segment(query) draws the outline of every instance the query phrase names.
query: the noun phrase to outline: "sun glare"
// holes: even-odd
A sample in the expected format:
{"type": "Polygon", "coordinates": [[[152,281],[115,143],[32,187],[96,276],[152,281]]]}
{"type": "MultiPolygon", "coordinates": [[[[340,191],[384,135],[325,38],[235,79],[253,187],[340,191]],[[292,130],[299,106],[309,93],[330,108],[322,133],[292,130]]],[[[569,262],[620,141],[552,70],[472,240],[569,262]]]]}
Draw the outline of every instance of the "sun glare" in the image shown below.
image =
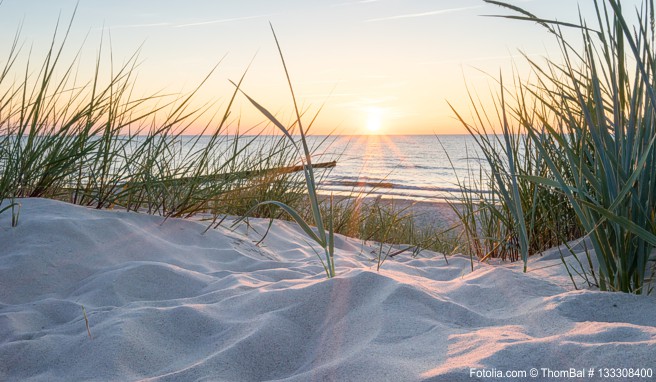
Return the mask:
{"type": "Polygon", "coordinates": [[[367,132],[370,134],[375,134],[380,133],[382,122],[382,109],[378,108],[371,108],[368,110],[367,125],[367,132]]]}

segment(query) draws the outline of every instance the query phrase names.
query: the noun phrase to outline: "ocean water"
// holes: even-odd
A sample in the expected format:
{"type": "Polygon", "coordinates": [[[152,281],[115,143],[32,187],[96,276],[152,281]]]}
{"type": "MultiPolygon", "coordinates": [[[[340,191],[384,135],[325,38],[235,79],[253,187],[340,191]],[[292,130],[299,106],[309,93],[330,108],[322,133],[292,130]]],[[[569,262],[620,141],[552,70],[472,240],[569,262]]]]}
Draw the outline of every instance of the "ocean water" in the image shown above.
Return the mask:
{"type": "MultiPolygon", "coordinates": [[[[364,135],[362,136],[308,136],[308,144],[313,154],[313,163],[337,161],[337,166],[329,170],[321,169],[317,170],[317,177],[320,181],[319,192],[324,194],[345,195],[365,194],[369,196],[424,201],[440,201],[448,199],[454,200],[459,198],[458,180],[471,186],[470,177],[474,176],[479,184],[479,169],[485,164],[473,138],[469,135],[408,135],[404,136],[364,135]]],[[[258,151],[265,146],[264,152],[268,152],[273,145],[278,148],[283,137],[265,136],[244,136],[238,141],[246,147],[243,155],[256,157],[258,151]]],[[[182,137],[181,153],[191,150],[193,139],[189,137],[182,137]]],[[[226,148],[230,147],[232,140],[228,139],[222,143],[226,148]]],[[[204,145],[209,138],[203,137],[199,142],[200,147],[204,145]]]]}
{"type": "MultiPolygon", "coordinates": [[[[472,175],[478,179],[480,166],[484,166],[481,160],[481,156],[473,138],[468,135],[441,135],[373,136],[340,136],[330,137],[318,150],[314,160],[325,161],[336,158],[337,166],[325,176],[321,184],[322,192],[332,192],[336,194],[345,194],[363,192],[376,196],[380,195],[386,198],[400,198],[426,201],[452,199],[458,199],[458,181],[468,180],[472,175]]],[[[326,137],[310,137],[310,144],[315,145],[326,137]]]]}

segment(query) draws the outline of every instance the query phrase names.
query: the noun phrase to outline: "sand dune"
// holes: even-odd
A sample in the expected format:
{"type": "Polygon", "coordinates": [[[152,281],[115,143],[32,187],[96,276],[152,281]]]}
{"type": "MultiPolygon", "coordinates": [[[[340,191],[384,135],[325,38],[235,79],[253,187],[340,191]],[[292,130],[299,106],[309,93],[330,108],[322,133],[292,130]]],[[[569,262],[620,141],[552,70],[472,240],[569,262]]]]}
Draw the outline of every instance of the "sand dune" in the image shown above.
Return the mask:
{"type": "MultiPolygon", "coordinates": [[[[538,380],[548,380],[540,369],[563,370],[611,367],[656,368],[656,298],[573,289],[555,251],[531,260],[529,273],[523,274],[519,265],[476,264],[472,273],[469,259],[457,256],[447,259],[426,251],[417,259],[401,255],[386,261],[378,273],[370,249],[359,241],[339,236],[336,242],[337,278],[327,280],[315,253],[302,232],[291,223],[277,221],[262,245],[254,245],[260,234],[243,226],[234,232],[221,228],[203,234],[205,224],[124,212],[94,210],[43,199],[23,200],[19,226],[11,229],[9,213],[0,214],[0,381],[142,380],[173,381],[202,380],[235,381],[283,380],[288,381],[444,381],[505,380],[471,376],[471,369],[488,369],[490,373],[539,369],[538,380]],[[87,333],[82,306],[87,312],[92,340],[87,333]]],[[[267,222],[254,220],[251,226],[263,232],[267,222]]],[[[583,380],[601,380],[599,374],[583,380]]]]}

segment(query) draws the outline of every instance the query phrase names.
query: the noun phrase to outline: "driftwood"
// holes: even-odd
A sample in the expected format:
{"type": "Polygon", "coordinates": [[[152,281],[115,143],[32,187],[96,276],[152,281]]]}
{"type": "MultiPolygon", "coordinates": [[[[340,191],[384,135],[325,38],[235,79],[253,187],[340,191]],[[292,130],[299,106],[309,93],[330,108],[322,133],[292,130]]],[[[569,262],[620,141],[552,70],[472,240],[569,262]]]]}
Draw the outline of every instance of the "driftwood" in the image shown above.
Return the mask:
{"type": "MultiPolygon", "coordinates": [[[[112,193],[116,197],[133,189],[145,186],[147,184],[151,184],[167,187],[174,186],[197,185],[201,184],[201,188],[207,186],[213,182],[231,182],[255,176],[288,174],[303,171],[305,166],[298,165],[296,166],[280,167],[260,170],[242,171],[227,173],[207,175],[203,175],[194,177],[173,177],[165,179],[160,179],[152,182],[136,181],[111,182],[99,188],[89,188],[88,184],[81,187],[65,187],[61,190],[64,194],[73,197],[79,193],[86,194],[95,194],[96,198],[100,197],[104,201],[90,204],[97,204],[99,209],[112,193]]],[[[312,164],[313,169],[332,168],[336,166],[336,161],[312,164]]],[[[110,202],[110,209],[114,204],[114,202],[110,202]]]]}
{"type": "MultiPolygon", "coordinates": [[[[304,166],[299,165],[295,166],[281,167],[259,170],[252,170],[198,176],[194,177],[178,177],[158,180],[158,183],[170,184],[200,183],[208,183],[222,181],[233,181],[248,178],[254,176],[258,176],[270,174],[273,175],[286,174],[303,171],[304,166]]],[[[129,181],[124,183],[117,183],[114,187],[124,190],[128,188],[138,187],[146,182],[133,182],[129,181]]],[[[332,168],[336,166],[336,160],[329,162],[325,162],[311,165],[313,169],[332,168]]]]}
{"type": "MultiPolygon", "coordinates": [[[[202,182],[206,182],[241,179],[269,174],[277,175],[282,174],[286,174],[303,171],[304,166],[300,165],[295,166],[283,167],[259,170],[241,171],[237,172],[207,175],[195,177],[186,177],[171,179],[173,181],[180,182],[184,182],[192,180],[197,180],[202,182]]],[[[330,161],[332,162],[327,162],[312,164],[312,169],[331,168],[336,167],[336,161],[330,161]]]]}

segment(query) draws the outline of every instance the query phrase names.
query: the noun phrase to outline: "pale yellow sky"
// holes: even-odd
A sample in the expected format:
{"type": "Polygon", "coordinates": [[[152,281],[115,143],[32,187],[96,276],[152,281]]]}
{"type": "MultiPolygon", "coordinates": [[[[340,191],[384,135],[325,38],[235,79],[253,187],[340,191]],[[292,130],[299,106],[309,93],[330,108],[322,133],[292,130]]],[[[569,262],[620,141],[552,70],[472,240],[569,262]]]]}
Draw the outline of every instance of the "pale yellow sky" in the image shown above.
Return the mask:
{"type": "MultiPolygon", "coordinates": [[[[510,78],[513,64],[520,73],[527,73],[527,67],[519,54],[520,49],[534,58],[547,55],[558,56],[555,42],[542,28],[528,23],[481,16],[508,12],[479,0],[350,0],[327,1],[288,0],[249,0],[245,1],[175,0],[80,0],[67,54],[73,55],[86,38],[79,68],[81,77],[92,72],[102,30],[110,32],[114,63],[122,62],[141,46],[137,89],[144,94],[160,90],[173,93],[189,91],[221,60],[218,70],[197,95],[198,102],[217,101],[219,106],[225,105],[233,89],[228,80],[237,81],[252,59],[252,65],[242,88],[286,123],[292,120],[292,103],[269,24],[273,24],[279,37],[300,104],[312,110],[324,107],[313,131],[317,134],[332,132],[343,134],[456,134],[465,132],[448,106],[447,100],[467,115],[469,110],[465,83],[485,99],[494,83],[485,73],[497,76],[500,71],[510,78]]],[[[0,28],[4,37],[0,42],[0,64],[4,59],[14,33],[23,22],[21,41],[36,59],[45,51],[60,12],[64,20],[70,17],[77,0],[5,0],[0,7],[0,28]]],[[[575,22],[578,14],[576,0],[516,0],[511,2],[540,15],[575,22]]],[[[232,112],[234,119],[240,118],[242,128],[259,124],[264,118],[242,96],[232,112]]],[[[592,11],[592,0],[578,1],[584,15],[592,11]]],[[[627,0],[624,5],[633,8],[640,0],[627,0]]]]}

